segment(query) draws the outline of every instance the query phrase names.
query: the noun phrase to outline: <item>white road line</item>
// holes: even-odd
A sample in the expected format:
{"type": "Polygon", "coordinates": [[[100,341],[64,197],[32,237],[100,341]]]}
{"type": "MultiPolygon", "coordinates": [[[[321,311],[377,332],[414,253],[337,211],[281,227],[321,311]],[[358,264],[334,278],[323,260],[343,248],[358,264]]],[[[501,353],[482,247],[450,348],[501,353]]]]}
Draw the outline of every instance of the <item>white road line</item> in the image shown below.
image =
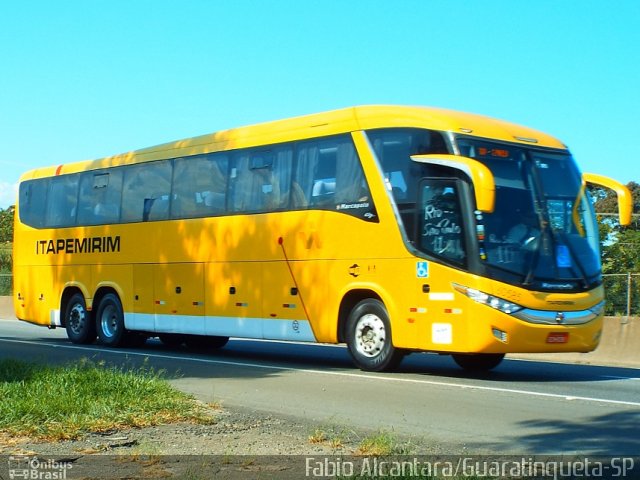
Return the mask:
{"type": "Polygon", "coordinates": [[[386,376],[374,374],[328,371],[313,369],[304,369],[264,364],[207,359],[202,358],[145,352],[125,351],[107,348],[95,347],[86,347],[75,345],[64,345],[13,339],[0,339],[0,341],[36,345],[44,345],[56,348],[81,350],[89,352],[97,352],[175,360],[185,360],[202,363],[233,366],[282,371],[296,371],[307,373],[390,382],[430,385],[460,389],[495,392],[564,400],[569,401],[578,401],[640,407],[640,402],[624,401],[590,397],[557,394],[505,388],[462,384],[429,380],[386,376]]]}

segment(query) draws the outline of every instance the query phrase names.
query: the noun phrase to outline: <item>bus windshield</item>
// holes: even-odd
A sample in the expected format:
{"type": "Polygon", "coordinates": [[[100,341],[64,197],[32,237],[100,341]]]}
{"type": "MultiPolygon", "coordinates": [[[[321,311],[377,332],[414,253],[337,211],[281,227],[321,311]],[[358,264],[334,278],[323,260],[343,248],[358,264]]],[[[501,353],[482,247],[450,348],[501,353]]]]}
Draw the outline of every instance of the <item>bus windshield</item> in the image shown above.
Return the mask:
{"type": "Polygon", "coordinates": [[[541,290],[581,290],[591,288],[600,281],[600,268],[599,241],[596,218],[591,203],[582,187],[581,175],[573,159],[567,152],[537,149],[461,137],[456,142],[461,155],[475,159],[485,164],[493,173],[496,186],[495,212],[478,216],[478,229],[485,232],[479,248],[486,265],[496,277],[505,280],[514,274],[524,286],[541,290]]]}

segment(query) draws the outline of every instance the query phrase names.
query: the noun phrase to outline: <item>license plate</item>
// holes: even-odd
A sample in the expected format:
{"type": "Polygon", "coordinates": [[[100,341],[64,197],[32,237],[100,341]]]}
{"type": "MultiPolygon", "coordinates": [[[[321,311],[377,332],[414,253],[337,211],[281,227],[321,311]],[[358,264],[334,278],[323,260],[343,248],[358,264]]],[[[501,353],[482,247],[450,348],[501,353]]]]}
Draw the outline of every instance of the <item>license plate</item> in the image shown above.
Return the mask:
{"type": "Polygon", "coordinates": [[[567,332],[557,332],[553,333],[549,333],[546,340],[546,343],[553,344],[560,344],[567,343],[569,339],[569,333],[567,332]]]}

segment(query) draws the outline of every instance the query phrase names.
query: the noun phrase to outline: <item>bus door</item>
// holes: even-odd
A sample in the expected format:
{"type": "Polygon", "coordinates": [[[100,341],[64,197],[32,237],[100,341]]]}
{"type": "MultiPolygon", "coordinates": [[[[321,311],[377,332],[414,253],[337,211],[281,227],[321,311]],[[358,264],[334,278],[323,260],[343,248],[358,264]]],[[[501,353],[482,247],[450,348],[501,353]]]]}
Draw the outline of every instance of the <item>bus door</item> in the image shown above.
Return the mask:
{"type": "Polygon", "coordinates": [[[468,271],[469,253],[472,243],[468,234],[469,214],[465,199],[468,193],[465,182],[454,178],[423,178],[420,183],[418,201],[416,247],[429,260],[422,262],[423,272],[418,268],[417,277],[422,286],[422,290],[426,295],[426,305],[429,320],[425,334],[431,341],[435,350],[447,350],[466,340],[466,332],[465,312],[457,302],[455,292],[452,284],[468,271]]]}

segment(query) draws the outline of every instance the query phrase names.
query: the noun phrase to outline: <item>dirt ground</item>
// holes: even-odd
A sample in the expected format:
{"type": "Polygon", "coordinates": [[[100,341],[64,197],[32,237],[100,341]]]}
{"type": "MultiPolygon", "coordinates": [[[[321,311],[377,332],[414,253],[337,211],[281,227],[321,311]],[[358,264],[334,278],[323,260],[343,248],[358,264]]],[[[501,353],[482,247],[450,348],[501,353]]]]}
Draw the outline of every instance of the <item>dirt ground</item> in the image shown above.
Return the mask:
{"type": "MultiPolygon", "coordinates": [[[[50,442],[40,441],[34,442],[25,438],[6,439],[0,452],[4,454],[32,454],[56,456],[109,454],[146,455],[279,455],[330,454],[353,447],[349,441],[344,445],[331,445],[327,442],[310,440],[314,435],[316,428],[311,425],[306,425],[268,415],[264,416],[257,413],[225,410],[220,410],[215,413],[217,420],[213,425],[187,424],[183,423],[100,433],[92,433],[81,439],[70,441],[50,442]]],[[[355,432],[350,437],[355,438],[355,432]]]]}
{"type": "Polygon", "coordinates": [[[342,425],[322,425],[246,411],[225,408],[214,411],[216,422],[211,425],[177,424],[92,434],[73,441],[49,442],[35,442],[26,438],[0,438],[0,478],[61,478],[67,479],[174,478],[198,479],[213,478],[257,478],[304,478],[310,457],[314,463],[324,458],[361,458],[367,455],[377,455],[376,444],[367,446],[367,440],[380,437],[393,454],[415,455],[420,454],[435,455],[455,453],[442,446],[433,445],[421,438],[401,438],[390,432],[356,431],[342,425]],[[20,462],[47,475],[29,473],[25,477],[16,476],[16,464],[20,462]],[[4,469],[13,467],[13,476],[4,469]]]}

